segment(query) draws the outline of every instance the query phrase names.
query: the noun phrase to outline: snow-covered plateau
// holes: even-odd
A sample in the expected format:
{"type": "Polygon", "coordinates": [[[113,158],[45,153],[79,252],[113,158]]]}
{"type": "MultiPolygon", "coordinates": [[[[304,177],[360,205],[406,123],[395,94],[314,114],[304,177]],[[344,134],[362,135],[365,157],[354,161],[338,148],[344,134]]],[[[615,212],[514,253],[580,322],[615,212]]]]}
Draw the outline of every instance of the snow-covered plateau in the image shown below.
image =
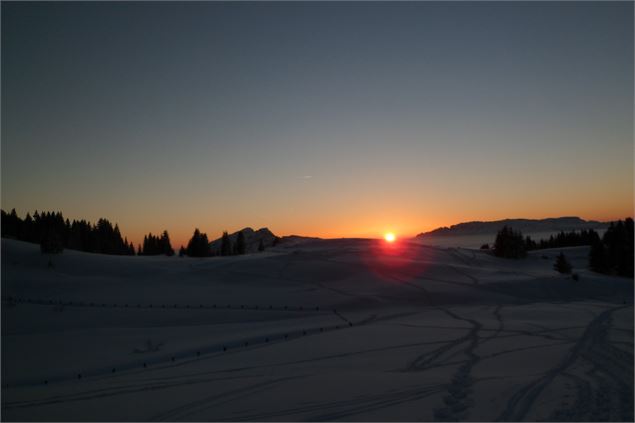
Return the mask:
{"type": "Polygon", "coordinates": [[[204,258],[107,256],[67,250],[51,258],[41,254],[38,245],[2,239],[2,420],[23,421],[306,421],[443,421],[474,420],[633,421],[633,280],[596,274],[587,270],[588,247],[533,251],[523,260],[500,259],[477,249],[432,247],[402,239],[394,244],[365,239],[303,240],[245,256],[204,258]],[[555,256],[563,251],[580,280],[553,271],[555,256]]]}

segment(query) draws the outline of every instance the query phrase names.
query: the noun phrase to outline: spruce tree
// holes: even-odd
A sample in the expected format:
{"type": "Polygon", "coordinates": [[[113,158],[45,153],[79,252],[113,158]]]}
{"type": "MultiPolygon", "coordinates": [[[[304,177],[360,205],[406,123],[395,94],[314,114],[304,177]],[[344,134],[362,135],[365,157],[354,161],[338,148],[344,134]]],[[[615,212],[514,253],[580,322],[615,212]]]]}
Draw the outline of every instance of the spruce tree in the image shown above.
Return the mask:
{"type": "Polygon", "coordinates": [[[210,244],[206,233],[201,233],[199,241],[198,251],[200,257],[209,257],[211,254],[210,248],[210,244]]]}
{"type": "Polygon", "coordinates": [[[29,213],[27,213],[25,218],[22,224],[22,234],[20,238],[21,239],[28,242],[37,242],[37,236],[34,230],[34,222],[29,213]]]}
{"type": "Polygon", "coordinates": [[[623,234],[621,238],[617,269],[618,276],[634,277],[634,223],[632,218],[628,218],[624,220],[623,230],[623,234]]]}
{"type": "Polygon", "coordinates": [[[193,235],[188,244],[186,251],[187,255],[191,257],[206,257],[210,256],[210,250],[208,238],[206,234],[201,232],[196,228],[193,235]]]}
{"type": "Polygon", "coordinates": [[[567,274],[571,273],[572,267],[571,265],[566,258],[566,257],[563,252],[559,252],[561,253],[557,256],[556,261],[554,265],[554,269],[560,273],[567,274]]]}
{"type": "Polygon", "coordinates": [[[221,256],[226,256],[231,255],[232,251],[232,248],[231,241],[227,232],[228,231],[224,231],[222,236],[221,243],[221,248],[220,252],[221,256]]]}
{"type": "Polygon", "coordinates": [[[238,255],[242,255],[246,253],[246,248],[244,235],[242,231],[240,231],[237,236],[236,245],[236,254],[238,255]]]}
{"type": "Polygon", "coordinates": [[[11,238],[17,238],[20,230],[20,219],[17,215],[15,208],[13,208],[10,213],[9,216],[7,228],[7,236],[11,238]]]}
{"type": "Polygon", "coordinates": [[[193,235],[189,241],[187,247],[187,255],[191,257],[196,257],[197,247],[198,241],[200,237],[200,232],[198,228],[195,228],[193,235]]]}
{"type": "Polygon", "coordinates": [[[167,230],[164,230],[160,240],[161,249],[161,253],[166,255],[169,256],[173,256],[174,254],[174,250],[171,245],[169,237],[167,230]]]}
{"type": "Polygon", "coordinates": [[[608,269],[606,258],[606,254],[603,242],[598,238],[591,246],[589,254],[589,268],[593,271],[600,273],[605,273],[608,269]]]}
{"type": "Polygon", "coordinates": [[[497,234],[494,245],[494,254],[499,257],[508,258],[521,258],[526,256],[526,246],[525,241],[520,231],[517,232],[505,225],[497,234]]]}
{"type": "Polygon", "coordinates": [[[60,235],[58,231],[53,227],[49,227],[43,236],[40,244],[41,252],[44,254],[60,254],[63,250],[63,243],[60,235]]]}

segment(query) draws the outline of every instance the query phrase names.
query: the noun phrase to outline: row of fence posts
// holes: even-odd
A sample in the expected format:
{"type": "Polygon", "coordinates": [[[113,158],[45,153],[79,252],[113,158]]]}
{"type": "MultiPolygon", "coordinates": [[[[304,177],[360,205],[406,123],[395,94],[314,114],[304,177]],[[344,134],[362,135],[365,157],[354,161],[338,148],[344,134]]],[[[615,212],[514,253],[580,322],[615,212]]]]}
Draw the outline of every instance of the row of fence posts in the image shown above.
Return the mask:
{"type": "MultiPolygon", "coordinates": [[[[40,304],[46,305],[48,301],[19,298],[8,296],[5,301],[40,304]]],[[[61,300],[55,301],[49,299],[48,304],[53,305],[87,306],[85,303],[80,302],[74,303],[71,301],[65,302],[61,300]]],[[[353,323],[338,313],[336,309],[332,309],[332,312],[347,322],[347,327],[353,327],[353,323]]],[[[222,345],[222,352],[226,352],[233,347],[222,345]]],[[[306,311],[321,311],[317,305],[315,308],[307,308],[306,311]]],[[[307,336],[310,331],[305,329],[301,331],[301,336],[307,336]]],[[[331,326],[331,330],[338,330],[343,327],[340,325],[331,326]]],[[[146,362],[142,362],[142,368],[146,369],[150,365],[146,362]]],[[[170,362],[176,362],[176,356],[170,356],[170,362]]],[[[82,380],[82,373],[77,373],[77,380],[82,380]]],[[[264,343],[270,343],[270,338],[265,336],[264,343]]],[[[284,334],[283,339],[288,340],[290,334],[284,334]]],[[[320,326],[319,333],[323,333],[326,329],[320,326]]],[[[243,345],[247,348],[250,344],[246,340],[243,345]]],[[[196,357],[200,357],[202,352],[196,351],[196,357]]],[[[117,369],[113,367],[111,371],[112,374],[116,373],[117,369]]],[[[90,302],[88,306],[95,306],[95,302],[90,302]]],[[[303,306],[295,309],[297,310],[304,311],[303,306]]],[[[44,385],[48,385],[50,381],[44,380],[44,385]]],[[[153,304],[149,304],[146,308],[153,308],[153,304]]],[[[283,310],[294,310],[284,306],[283,310]]],[[[275,310],[270,304],[269,310],[275,310]]],[[[106,307],[106,303],[102,303],[101,306],[106,307]]],[[[202,303],[199,308],[205,308],[202,303]]],[[[226,307],[231,310],[231,304],[226,307]]],[[[141,303],[136,306],[141,308],[141,303]]],[[[166,308],[164,303],[161,308],[166,308]]],[[[176,303],[173,308],[178,308],[176,303]]],[[[254,310],[259,310],[256,305],[254,310]]],[[[211,308],[217,308],[215,304],[211,308]]],[[[125,303],[124,308],[129,306],[125,303]]],[[[266,307],[260,310],[267,310],[266,307]]],[[[239,308],[244,309],[242,305],[239,308]]],[[[8,383],[5,388],[9,387],[8,383]]],[[[113,307],[117,307],[116,303],[113,307]]],[[[188,304],[185,308],[189,308],[188,304]]]]}
{"type": "MultiPolygon", "coordinates": [[[[228,346],[222,346],[222,351],[226,352],[233,347],[228,346]]],[[[170,362],[176,362],[177,358],[176,356],[170,356],[170,362]]],[[[145,369],[149,366],[147,362],[143,362],[141,367],[145,369]]],[[[82,377],[82,373],[77,373],[77,380],[81,380],[83,376],[82,377]]],[[[269,343],[270,341],[269,337],[264,337],[264,343],[269,343]]],[[[283,337],[285,341],[289,339],[289,334],[284,334],[283,337]]],[[[308,334],[307,330],[302,330],[302,336],[306,336],[308,334]]],[[[195,353],[197,358],[201,356],[201,352],[199,350],[195,353]]],[[[338,330],[342,328],[339,324],[334,327],[334,330],[338,330]]],[[[245,341],[243,345],[246,347],[250,346],[249,341],[245,341]]],[[[319,328],[319,333],[322,333],[326,330],[322,327],[319,328]]],[[[112,374],[116,373],[117,369],[113,367],[111,371],[112,374]]],[[[353,327],[353,323],[349,321],[348,323],[348,327],[353,327]]],[[[48,380],[44,380],[43,383],[48,386],[48,380]]],[[[9,384],[4,386],[8,389],[9,384]]]]}
{"type": "Polygon", "coordinates": [[[227,304],[226,306],[214,304],[210,305],[201,304],[197,307],[189,304],[173,304],[172,307],[166,304],[156,305],[151,303],[147,304],[138,303],[134,305],[114,303],[78,302],[58,300],[42,300],[27,298],[22,298],[9,296],[2,300],[9,302],[16,303],[22,303],[48,305],[57,305],[79,307],[126,308],[160,308],[165,309],[169,308],[178,309],[203,309],[252,310],[265,311],[269,310],[274,311],[305,311],[309,312],[316,311],[320,311],[320,306],[314,306],[307,307],[303,306],[277,306],[269,305],[268,307],[257,305],[235,305],[227,304]]]}

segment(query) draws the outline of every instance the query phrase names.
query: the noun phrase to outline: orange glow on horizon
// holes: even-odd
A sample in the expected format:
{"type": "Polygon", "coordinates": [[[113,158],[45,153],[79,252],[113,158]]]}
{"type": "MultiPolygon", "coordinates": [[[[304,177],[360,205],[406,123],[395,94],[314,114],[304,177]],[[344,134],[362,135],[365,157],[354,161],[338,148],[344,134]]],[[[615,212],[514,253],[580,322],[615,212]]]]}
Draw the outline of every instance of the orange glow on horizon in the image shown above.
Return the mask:
{"type": "MultiPolygon", "coordinates": [[[[32,215],[34,210],[61,210],[70,221],[84,219],[94,223],[102,217],[119,226],[121,234],[137,248],[148,233],[159,234],[164,230],[168,231],[172,246],[176,251],[182,246],[186,247],[196,227],[207,235],[210,241],[220,238],[225,230],[232,233],[248,226],[255,230],[266,227],[276,235],[282,237],[292,235],[325,238],[365,238],[378,240],[384,246],[393,250],[404,241],[420,233],[469,221],[491,221],[509,218],[541,219],[564,216],[578,216],[585,220],[614,221],[633,216],[632,196],[611,207],[602,204],[601,210],[595,210],[593,206],[562,209],[554,207],[531,210],[528,204],[523,204],[526,210],[520,211],[512,205],[506,208],[500,207],[494,212],[472,211],[439,203],[435,203],[425,210],[409,205],[403,209],[393,207],[386,211],[377,209],[362,213],[357,210],[347,213],[342,210],[332,214],[318,212],[317,206],[311,213],[303,214],[288,211],[264,213],[256,218],[248,214],[236,216],[206,214],[207,209],[197,213],[187,213],[170,209],[164,214],[147,215],[134,211],[94,208],[84,209],[67,206],[63,204],[50,206],[40,205],[16,207],[17,215],[23,219],[28,211],[32,215]],[[395,242],[389,242],[385,237],[389,232],[395,235],[395,242]]],[[[13,206],[7,206],[4,211],[10,211],[13,206]]]]}

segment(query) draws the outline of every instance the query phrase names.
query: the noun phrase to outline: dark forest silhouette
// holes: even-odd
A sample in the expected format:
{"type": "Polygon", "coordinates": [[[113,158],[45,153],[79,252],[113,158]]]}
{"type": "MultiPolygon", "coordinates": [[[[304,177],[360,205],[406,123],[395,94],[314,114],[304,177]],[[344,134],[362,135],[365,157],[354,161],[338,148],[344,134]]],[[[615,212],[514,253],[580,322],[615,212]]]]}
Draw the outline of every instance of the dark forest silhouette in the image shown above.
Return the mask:
{"type": "Polygon", "coordinates": [[[63,248],[95,253],[118,255],[135,255],[134,248],[121,234],[117,224],[113,225],[107,219],[101,218],[94,225],[85,220],[72,220],[64,219],[61,212],[34,212],[33,217],[28,213],[22,220],[13,209],[9,214],[1,210],[2,237],[17,239],[23,241],[40,244],[43,252],[52,253],[61,252],[63,248]]]}
{"type": "MultiPolygon", "coordinates": [[[[587,230],[568,232],[561,232],[547,239],[543,239],[537,242],[528,237],[524,237],[520,231],[516,231],[505,225],[497,234],[493,251],[496,256],[506,258],[521,258],[526,256],[527,251],[551,248],[559,248],[579,246],[591,246],[588,265],[591,270],[601,273],[630,277],[634,277],[634,229],[634,223],[632,218],[627,218],[623,221],[612,222],[602,238],[595,230],[587,230]]],[[[562,262],[563,257],[557,265],[557,271],[567,270],[567,263],[562,262]]]]}
{"type": "Polygon", "coordinates": [[[607,230],[601,240],[597,239],[591,246],[589,257],[589,267],[596,272],[632,277],[634,276],[634,224],[633,219],[628,218],[623,221],[612,222],[607,230]]]}
{"type": "MultiPolygon", "coordinates": [[[[1,233],[2,237],[40,244],[43,253],[56,254],[68,249],[94,253],[117,255],[142,255],[146,256],[161,255],[171,256],[175,254],[167,230],[156,236],[150,233],[144,237],[143,245],[139,245],[136,251],[132,243],[122,236],[117,224],[113,225],[108,219],[100,218],[95,225],[83,219],[70,221],[64,218],[62,212],[34,212],[33,218],[28,212],[24,219],[19,218],[14,208],[9,214],[1,210],[1,233]]],[[[201,257],[241,255],[246,253],[246,246],[244,234],[239,231],[235,244],[232,243],[226,231],[223,233],[221,251],[211,251],[208,235],[196,228],[186,247],[181,246],[179,256],[201,257]]],[[[258,251],[264,251],[264,246],[261,242],[258,251]]]]}
{"type": "Polygon", "coordinates": [[[167,230],[164,230],[161,236],[155,236],[151,233],[145,236],[144,237],[143,248],[140,255],[163,255],[170,256],[174,255],[174,249],[172,248],[167,230]]]}
{"type": "MultiPolygon", "coordinates": [[[[228,256],[246,254],[246,249],[247,249],[245,237],[242,231],[238,232],[235,243],[232,242],[227,231],[224,231],[222,235],[220,249],[216,250],[212,250],[210,247],[210,243],[206,234],[201,232],[197,229],[195,229],[194,233],[188,244],[187,248],[178,254],[183,255],[187,255],[191,257],[228,256]]],[[[264,244],[260,250],[258,251],[264,251],[264,244]]],[[[262,246],[262,241],[260,243],[262,246]]]]}

